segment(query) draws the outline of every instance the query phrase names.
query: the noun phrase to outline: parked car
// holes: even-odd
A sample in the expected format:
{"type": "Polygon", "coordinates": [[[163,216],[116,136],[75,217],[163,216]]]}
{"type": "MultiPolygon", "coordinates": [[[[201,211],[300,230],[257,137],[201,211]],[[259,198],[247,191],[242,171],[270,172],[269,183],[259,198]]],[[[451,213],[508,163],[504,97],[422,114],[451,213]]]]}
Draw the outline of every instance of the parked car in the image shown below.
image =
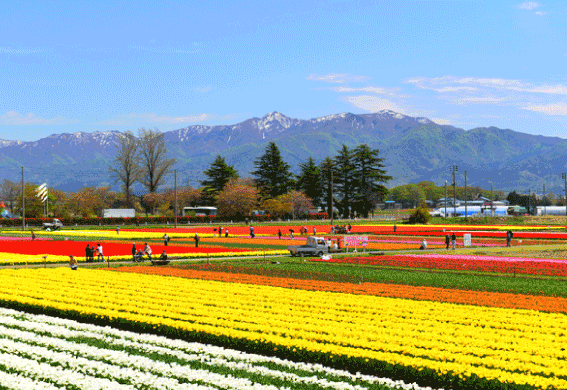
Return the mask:
{"type": "Polygon", "coordinates": [[[47,222],[43,223],[43,229],[46,230],[48,229],[53,230],[58,230],[63,228],[63,223],[58,219],[53,219],[53,221],[51,222],[47,222]]]}
{"type": "Polygon", "coordinates": [[[288,246],[288,250],[289,250],[292,257],[299,256],[301,257],[306,256],[323,256],[323,254],[329,253],[329,249],[324,238],[311,236],[307,238],[307,242],[305,245],[297,246],[288,246]]]}

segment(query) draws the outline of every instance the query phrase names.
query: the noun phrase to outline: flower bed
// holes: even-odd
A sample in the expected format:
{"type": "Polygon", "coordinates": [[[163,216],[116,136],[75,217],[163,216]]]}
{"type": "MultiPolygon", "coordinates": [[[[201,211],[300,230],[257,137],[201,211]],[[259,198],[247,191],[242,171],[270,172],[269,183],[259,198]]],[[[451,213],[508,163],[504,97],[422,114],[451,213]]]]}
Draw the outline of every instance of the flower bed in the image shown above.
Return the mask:
{"type": "Polygon", "coordinates": [[[236,283],[241,283],[317,291],[324,291],[363,295],[373,295],[377,296],[464,304],[490,307],[511,308],[543,311],[548,312],[567,313],[567,298],[561,297],[539,296],[522,294],[476,291],[435,287],[402,285],[389,283],[363,282],[354,282],[317,280],[322,275],[311,275],[307,278],[301,279],[294,277],[261,275],[252,273],[266,270],[203,264],[198,269],[175,267],[162,268],[142,266],[113,268],[109,271],[149,274],[236,283]]]}
{"type": "MultiPolygon", "coordinates": [[[[360,386],[384,385],[390,388],[409,388],[409,384],[369,375],[353,374],[346,371],[333,369],[316,364],[301,363],[198,343],[193,343],[156,336],[125,331],[53,317],[0,308],[0,383],[6,388],[39,389],[56,389],[68,387],[120,389],[142,388],[147,389],[187,389],[189,384],[195,389],[262,389],[306,387],[312,389],[354,390],[360,386]]],[[[413,384],[412,389],[421,390],[419,386],[413,384]]]]}
{"type": "Polygon", "coordinates": [[[438,254],[428,254],[424,255],[403,255],[391,256],[359,257],[355,258],[351,257],[336,258],[328,260],[316,259],[311,259],[308,261],[317,262],[328,262],[350,264],[361,264],[379,266],[436,269],[443,270],[456,270],[512,274],[513,273],[521,274],[555,276],[567,276],[567,260],[545,259],[507,258],[491,256],[443,255],[438,254]]]}
{"type": "Polygon", "coordinates": [[[281,354],[300,360],[312,359],[343,367],[373,368],[389,375],[416,378],[416,382],[426,382],[454,388],[512,389],[529,388],[567,388],[564,347],[567,330],[564,315],[525,310],[495,308],[349,294],[286,289],[274,287],[92,270],[73,271],[62,269],[0,270],[0,298],[5,304],[18,305],[62,313],[70,313],[85,320],[94,320],[139,327],[146,326],[154,331],[208,339],[281,354]]]}

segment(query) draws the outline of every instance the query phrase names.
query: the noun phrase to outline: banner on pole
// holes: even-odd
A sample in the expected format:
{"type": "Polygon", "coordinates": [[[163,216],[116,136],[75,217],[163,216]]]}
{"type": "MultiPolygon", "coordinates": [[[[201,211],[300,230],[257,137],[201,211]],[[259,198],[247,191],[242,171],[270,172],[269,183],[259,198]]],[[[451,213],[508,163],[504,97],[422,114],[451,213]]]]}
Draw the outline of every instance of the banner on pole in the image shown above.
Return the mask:
{"type": "Polygon", "coordinates": [[[48,184],[44,183],[35,189],[37,197],[44,202],[47,200],[48,194],[48,190],[47,185],[48,184]]]}
{"type": "Polygon", "coordinates": [[[344,239],[344,245],[347,246],[362,246],[364,247],[368,245],[368,236],[345,236],[344,239]]]}

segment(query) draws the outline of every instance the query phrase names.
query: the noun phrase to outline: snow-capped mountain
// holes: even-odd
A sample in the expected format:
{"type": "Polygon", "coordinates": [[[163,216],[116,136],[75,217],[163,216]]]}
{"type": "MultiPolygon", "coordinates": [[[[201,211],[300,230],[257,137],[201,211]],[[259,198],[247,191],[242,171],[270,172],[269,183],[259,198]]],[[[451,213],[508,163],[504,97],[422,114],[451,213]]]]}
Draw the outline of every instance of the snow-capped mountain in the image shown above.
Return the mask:
{"type": "MultiPolygon", "coordinates": [[[[426,118],[408,116],[388,110],[370,114],[343,113],[304,120],[289,117],[274,111],[260,118],[254,117],[233,125],[211,126],[196,125],[164,133],[169,155],[176,158],[179,181],[198,186],[204,172],[217,154],[222,154],[244,177],[254,170],[254,160],[260,156],[269,141],[275,141],[280,149],[283,157],[292,167],[293,171],[298,172],[298,165],[311,156],[319,161],[328,156],[332,157],[344,143],[351,148],[366,142],[372,148],[379,149],[389,174],[396,178],[392,185],[422,180],[445,181],[449,165],[456,164],[468,171],[470,185],[490,181],[497,183],[499,177],[505,178],[509,189],[516,181],[521,188],[535,187],[545,180],[548,189],[561,185],[560,172],[564,172],[567,166],[564,156],[567,149],[567,140],[551,137],[536,136],[494,128],[484,128],[467,131],[449,126],[440,126],[426,118]]],[[[20,180],[21,166],[26,167],[26,181],[47,182],[58,188],[72,190],[85,186],[109,185],[118,188],[108,170],[114,159],[118,144],[119,131],[86,133],[82,132],[57,134],[32,142],[0,140],[0,165],[5,178],[15,181],[20,180]]],[[[171,185],[172,178],[167,178],[166,186],[171,185]]]]}

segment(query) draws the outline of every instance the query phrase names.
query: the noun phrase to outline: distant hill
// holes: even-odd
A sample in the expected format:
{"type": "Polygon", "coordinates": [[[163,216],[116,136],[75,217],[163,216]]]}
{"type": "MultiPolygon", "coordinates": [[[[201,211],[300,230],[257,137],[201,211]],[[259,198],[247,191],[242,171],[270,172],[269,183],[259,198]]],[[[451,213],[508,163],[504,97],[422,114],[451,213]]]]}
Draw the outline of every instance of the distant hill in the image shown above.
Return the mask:
{"type": "MultiPolygon", "coordinates": [[[[488,188],[492,182],[495,189],[541,192],[544,182],[548,191],[559,192],[563,189],[562,172],[567,172],[567,140],[556,137],[537,136],[494,127],[465,130],[449,126],[439,125],[426,118],[416,118],[385,110],[371,114],[358,115],[346,113],[305,120],[290,118],[277,111],[230,126],[192,126],[164,133],[169,154],[177,159],[178,183],[197,186],[203,172],[219,153],[244,176],[254,169],[253,161],[262,154],[268,141],[275,141],[285,159],[297,174],[299,164],[311,156],[320,161],[327,156],[334,156],[343,143],[352,148],[363,142],[380,150],[388,171],[395,179],[389,186],[429,180],[441,185],[450,178],[449,166],[457,164],[461,173],[457,183],[463,184],[462,172],[467,169],[468,183],[488,188]]],[[[0,172],[2,177],[18,182],[21,178],[21,166],[26,166],[26,181],[47,182],[53,187],[65,190],[76,190],[83,186],[108,185],[118,188],[107,171],[116,153],[118,131],[92,133],[56,134],[34,142],[0,141],[0,172]]],[[[172,176],[164,186],[173,186],[172,176]]]]}

